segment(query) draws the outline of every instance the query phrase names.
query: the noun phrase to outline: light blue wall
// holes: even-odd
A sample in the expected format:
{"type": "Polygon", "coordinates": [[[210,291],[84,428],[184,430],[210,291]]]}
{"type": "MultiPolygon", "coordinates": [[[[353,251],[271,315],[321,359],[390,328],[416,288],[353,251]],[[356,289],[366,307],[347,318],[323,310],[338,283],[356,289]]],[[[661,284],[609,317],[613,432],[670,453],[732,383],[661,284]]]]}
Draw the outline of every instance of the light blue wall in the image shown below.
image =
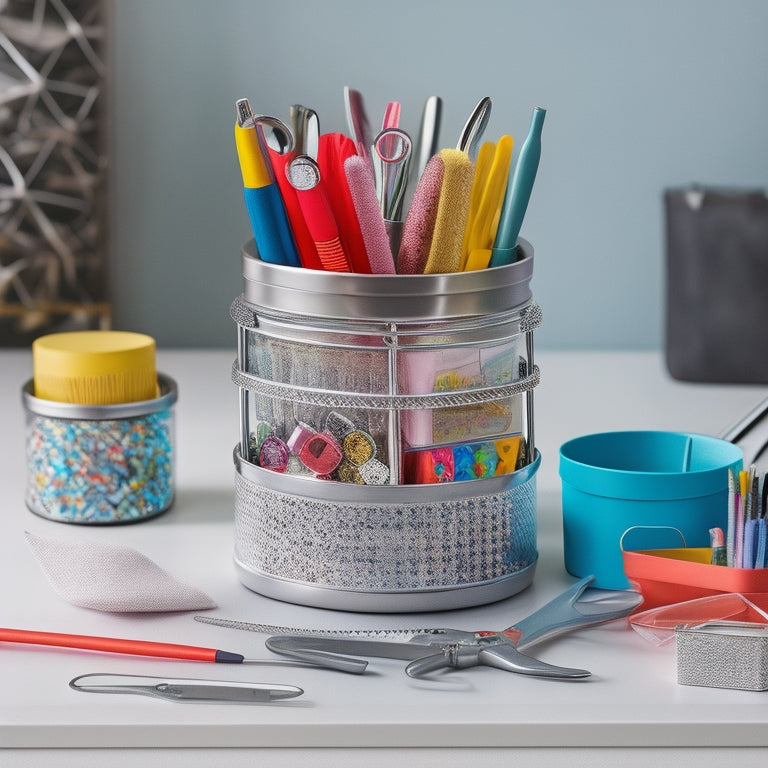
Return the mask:
{"type": "Polygon", "coordinates": [[[664,284],[662,189],[691,183],[762,186],[768,182],[768,2],[761,0],[514,0],[353,2],[349,0],[113,0],[113,223],[112,284],[116,327],[151,332],[162,346],[232,346],[236,337],[227,309],[240,290],[239,245],[250,236],[232,137],[234,99],[247,96],[257,111],[287,118],[291,103],[303,103],[319,111],[322,131],[344,130],[343,85],[362,90],[373,122],[390,99],[403,102],[403,128],[416,130],[424,98],[435,93],[444,99],[443,144],[453,145],[469,112],[480,97],[490,95],[495,101],[487,139],[510,132],[521,145],[534,104],[548,108],[539,174],[522,233],[536,248],[534,292],[546,320],[536,339],[539,348],[660,348],[663,344],[664,284]]]}

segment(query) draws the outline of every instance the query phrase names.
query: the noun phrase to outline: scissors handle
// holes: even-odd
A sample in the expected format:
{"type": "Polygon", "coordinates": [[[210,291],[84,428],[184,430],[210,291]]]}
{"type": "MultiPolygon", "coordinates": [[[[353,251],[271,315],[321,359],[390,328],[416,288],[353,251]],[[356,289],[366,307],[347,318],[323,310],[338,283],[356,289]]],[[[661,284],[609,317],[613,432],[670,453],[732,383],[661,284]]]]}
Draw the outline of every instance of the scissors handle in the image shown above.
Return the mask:
{"type": "Polygon", "coordinates": [[[484,665],[519,674],[560,679],[576,679],[590,676],[590,672],[586,670],[556,666],[522,654],[507,642],[501,642],[485,647],[465,645],[460,643],[453,643],[444,647],[441,652],[415,660],[406,667],[406,673],[411,677],[419,677],[441,669],[452,668],[464,668],[473,666],[484,665]]]}
{"type": "Polygon", "coordinates": [[[592,674],[587,670],[575,668],[569,668],[552,665],[521,653],[510,644],[501,644],[483,649],[479,652],[479,663],[515,673],[534,676],[561,679],[578,679],[588,677],[592,674]]]}
{"type": "Polygon", "coordinates": [[[593,625],[627,616],[642,603],[642,597],[639,593],[627,590],[607,590],[588,588],[595,577],[590,575],[575,583],[569,588],[537,611],[514,625],[521,635],[516,647],[521,650],[557,635],[579,628],[593,625]]]}

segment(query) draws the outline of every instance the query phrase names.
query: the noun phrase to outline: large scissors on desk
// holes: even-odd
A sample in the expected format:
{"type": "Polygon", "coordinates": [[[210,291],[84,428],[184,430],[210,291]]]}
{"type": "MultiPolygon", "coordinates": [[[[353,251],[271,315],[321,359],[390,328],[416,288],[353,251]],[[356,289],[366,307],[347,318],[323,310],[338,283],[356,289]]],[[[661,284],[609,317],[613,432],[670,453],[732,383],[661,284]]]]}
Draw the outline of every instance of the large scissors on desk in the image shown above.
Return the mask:
{"type": "Polygon", "coordinates": [[[551,665],[523,653],[525,649],[562,633],[628,616],[642,601],[641,594],[631,591],[615,591],[591,588],[593,577],[588,576],[574,584],[564,592],[529,616],[504,630],[474,632],[454,629],[342,630],[303,630],[202,617],[195,617],[200,621],[237,628],[274,633],[266,642],[266,646],[273,652],[299,660],[359,674],[365,671],[368,663],[349,655],[409,660],[405,673],[412,677],[418,677],[438,670],[486,665],[520,674],[563,679],[588,678],[590,671],[551,665]]]}

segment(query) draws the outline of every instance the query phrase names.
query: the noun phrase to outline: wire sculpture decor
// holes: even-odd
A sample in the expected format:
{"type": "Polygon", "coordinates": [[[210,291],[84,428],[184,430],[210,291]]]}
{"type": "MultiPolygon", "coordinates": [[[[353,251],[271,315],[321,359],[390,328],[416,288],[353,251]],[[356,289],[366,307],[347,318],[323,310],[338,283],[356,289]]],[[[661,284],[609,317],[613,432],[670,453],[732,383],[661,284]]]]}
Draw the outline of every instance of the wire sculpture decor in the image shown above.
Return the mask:
{"type": "Polygon", "coordinates": [[[107,260],[107,107],[105,95],[108,68],[105,60],[107,27],[103,0],[0,0],[0,346],[25,346],[42,333],[109,327],[110,317],[106,280],[107,260]]]}

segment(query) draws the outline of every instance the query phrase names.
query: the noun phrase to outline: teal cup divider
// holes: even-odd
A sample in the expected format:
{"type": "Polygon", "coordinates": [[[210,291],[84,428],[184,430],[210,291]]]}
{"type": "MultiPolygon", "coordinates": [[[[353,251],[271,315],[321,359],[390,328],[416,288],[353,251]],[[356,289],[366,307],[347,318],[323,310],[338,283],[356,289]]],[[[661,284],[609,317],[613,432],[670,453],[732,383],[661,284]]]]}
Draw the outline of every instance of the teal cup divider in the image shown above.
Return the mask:
{"type": "Polygon", "coordinates": [[[680,536],[671,544],[670,529],[677,529],[689,547],[710,546],[709,528],[727,526],[727,469],[738,471],[742,468],[742,450],[730,442],[704,435],[659,431],[627,431],[592,434],[573,439],[561,445],[559,473],[561,480],[565,568],[576,577],[595,575],[594,587],[625,590],[631,586],[624,574],[621,537],[631,528],[642,528],[642,547],[629,547],[625,540],[625,548],[657,549],[680,545],[680,536]]]}

